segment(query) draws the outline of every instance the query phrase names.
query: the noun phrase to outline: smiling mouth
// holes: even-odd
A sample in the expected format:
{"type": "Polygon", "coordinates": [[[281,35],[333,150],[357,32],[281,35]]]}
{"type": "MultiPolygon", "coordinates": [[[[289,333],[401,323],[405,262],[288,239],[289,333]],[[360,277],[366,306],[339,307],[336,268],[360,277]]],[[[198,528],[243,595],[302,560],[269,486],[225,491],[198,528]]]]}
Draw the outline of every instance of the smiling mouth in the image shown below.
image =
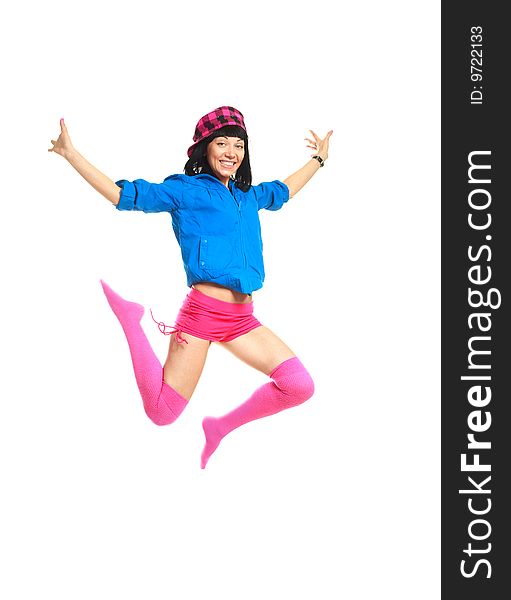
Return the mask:
{"type": "Polygon", "coordinates": [[[219,161],[221,165],[225,167],[230,168],[234,167],[235,163],[232,161],[219,161]]]}

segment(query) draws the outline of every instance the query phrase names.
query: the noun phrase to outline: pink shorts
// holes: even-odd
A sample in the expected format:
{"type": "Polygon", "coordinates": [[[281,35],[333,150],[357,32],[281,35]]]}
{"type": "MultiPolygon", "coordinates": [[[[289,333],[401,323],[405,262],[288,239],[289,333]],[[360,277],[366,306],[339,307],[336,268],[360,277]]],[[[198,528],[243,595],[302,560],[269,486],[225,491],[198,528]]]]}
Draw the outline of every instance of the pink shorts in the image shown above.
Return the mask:
{"type": "Polygon", "coordinates": [[[176,338],[179,343],[184,342],[189,343],[181,336],[182,332],[210,341],[221,342],[228,342],[262,325],[253,315],[253,302],[247,303],[233,303],[220,300],[204,294],[193,287],[186,297],[176,319],[174,328],[157,321],[160,331],[166,335],[177,333],[176,338]]]}

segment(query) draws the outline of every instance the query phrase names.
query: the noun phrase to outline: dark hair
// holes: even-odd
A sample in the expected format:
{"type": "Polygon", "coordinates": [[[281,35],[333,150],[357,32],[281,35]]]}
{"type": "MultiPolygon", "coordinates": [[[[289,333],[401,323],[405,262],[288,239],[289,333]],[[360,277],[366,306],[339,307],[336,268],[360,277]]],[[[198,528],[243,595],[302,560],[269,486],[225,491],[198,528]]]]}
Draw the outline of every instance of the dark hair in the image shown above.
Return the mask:
{"type": "Polygon", "coordinates": [[[244,158],[236,172],[234,180],[236,186],[245,192],[250,189],[252,180],[248,146],[248,137],[246,132],[242,127],[235,125],[227,125],[215,131],[209,136],[198,143],[195,147],[189,159],[186,163],[184,169],[186,175],[208,174],[214,176],[207,159],[206,153],[208,144],[216,138],[221,136],[230,137],[238,137],[244,141],[244,158]]]}

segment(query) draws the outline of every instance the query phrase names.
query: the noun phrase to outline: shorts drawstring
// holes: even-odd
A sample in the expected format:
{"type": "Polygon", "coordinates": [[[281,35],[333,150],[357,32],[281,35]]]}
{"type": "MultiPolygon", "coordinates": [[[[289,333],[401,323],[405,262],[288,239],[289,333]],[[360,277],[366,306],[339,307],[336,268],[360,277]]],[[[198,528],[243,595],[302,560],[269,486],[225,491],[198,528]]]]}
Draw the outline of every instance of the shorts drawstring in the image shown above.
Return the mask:
{"type": "Polygon", "coordinates": [[[175,327],[170,327],[162,322],[158,322],[154,318],[151,308],[150,310],[151,316],[154,322],[158,324],[159,331],[165,335],[171,335],[172,333],[176,333],[176,339],[179,344],[184,342],[188,344],[188,340],[182,337],[182,331],[174,326],[175,327]],[[168,327],[168,332],[167,330],[168,327]]]}

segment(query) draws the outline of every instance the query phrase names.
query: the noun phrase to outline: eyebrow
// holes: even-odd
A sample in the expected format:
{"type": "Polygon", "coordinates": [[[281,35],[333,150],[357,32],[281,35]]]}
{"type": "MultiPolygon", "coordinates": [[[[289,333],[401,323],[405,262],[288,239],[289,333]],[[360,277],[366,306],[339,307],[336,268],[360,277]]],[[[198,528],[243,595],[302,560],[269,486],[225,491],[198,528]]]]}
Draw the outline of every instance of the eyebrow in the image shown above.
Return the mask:
{"type": "MultiPolygon", "coordinates": [[[[220,139],[220,138],[224,139],[228,139],[228,136],[219,136],[215,139],[220,139]]],[[[241,138],[236,138],[238,142],[239,141],[243,142],[245,141],[241,138]]]]}

